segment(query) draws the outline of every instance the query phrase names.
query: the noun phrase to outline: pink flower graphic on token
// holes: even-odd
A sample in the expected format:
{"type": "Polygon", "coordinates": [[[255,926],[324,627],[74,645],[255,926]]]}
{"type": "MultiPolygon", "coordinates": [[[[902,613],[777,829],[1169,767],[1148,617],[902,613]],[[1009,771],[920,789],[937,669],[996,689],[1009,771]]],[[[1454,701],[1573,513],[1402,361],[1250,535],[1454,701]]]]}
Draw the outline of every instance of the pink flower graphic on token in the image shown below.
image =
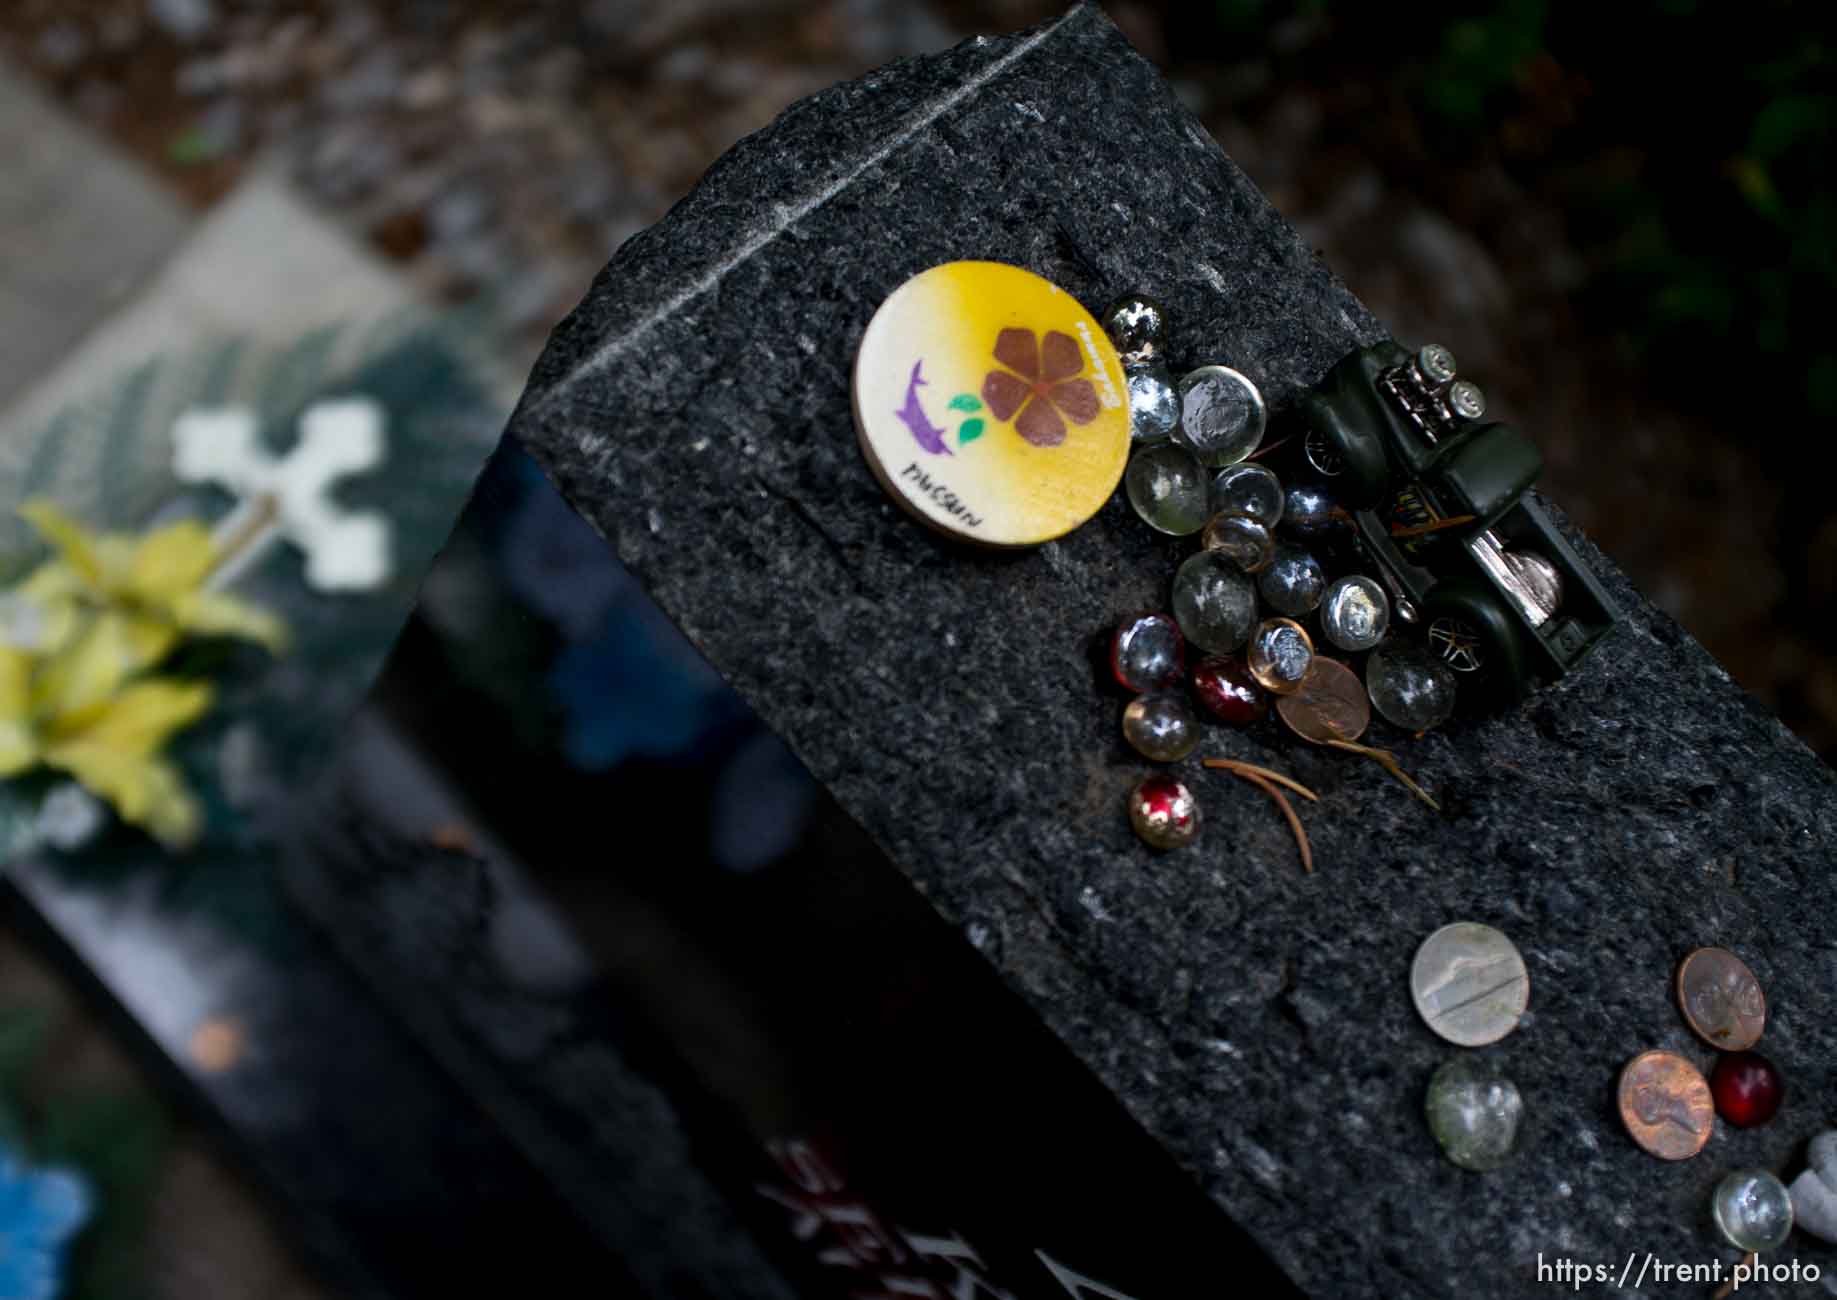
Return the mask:
{"type": "Polygon", "coordinates": [[[1084,358],[1076,339],[1059,331],[1047,331],[1042,343],[1030,329],[1008,327],[999,333],[992,355],[1005,369],[990,369],[982,383],[981,394],[996,419],[1004,422],[1016,416],[1015,429],[1027,442],[1040,446],[1057,446],[1067,435],[1066,418],[1081,426],[1093,420],[1099,412],[1099,399],[1091,381],[1075,377],[1083,370],[1084,358]]]}

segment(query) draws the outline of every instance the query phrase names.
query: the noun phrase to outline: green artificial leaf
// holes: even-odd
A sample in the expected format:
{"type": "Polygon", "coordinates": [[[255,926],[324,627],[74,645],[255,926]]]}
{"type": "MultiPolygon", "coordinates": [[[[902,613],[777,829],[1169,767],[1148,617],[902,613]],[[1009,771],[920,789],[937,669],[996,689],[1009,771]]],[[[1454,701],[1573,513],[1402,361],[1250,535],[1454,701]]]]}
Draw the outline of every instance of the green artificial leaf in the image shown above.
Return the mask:
{"type": "Polygon", "coordinates": [[[969,393],[960,393],[951,398],[948,404],[949,409],[967,412],[974,412],[982,409],[982,403],[977,397],[969,393]]]}
{"type": "Polygon", "coordinates": [[[227,404],[246,348],[246,340],[237,338],[216,345],[203,352],[195,363],[196,389],[193,405],[207,407],[227,404]]]}
{"type": "MultiPolygon", "coordinates": [[[[150,394],[158,375],[159,362],[149,361],[136,368],[118,388],[106,431],[102,435],[102,456],[99,464],[108,468],[133,464],[134,445],[143,439],[150,394]]],[[[129,474],[109,473],[99,476],[101,500],[98,517],[108,521],[124,520],[132,502],[134,484],[129,474]]]]}
{"type": "Polygon", "coordinates": [[[981,418],[972,418],[962,422],[959,428],[959,443],[966,443],[980,437],[984,433],[985,423],[981,418]]]}
{"type": "Polygon", "coordinates": [[[77,412],[65,406],[52,420],[40,444],[35,448],[21,481],[20,502],[41,494],[51,482],[69,445],[70,434],[77,421],[77,412]]]}
{"type": "MultiPolygon", "coordinates": [[[[341,327],[328,326],[312,330],[272,358],[260,385],[260,410],[264,436],[271,436],[274,431],[291,429],[298,412],[327,390],[341,327]]],[[[281,441],[291,445],[290,434],[281,441]]]]}

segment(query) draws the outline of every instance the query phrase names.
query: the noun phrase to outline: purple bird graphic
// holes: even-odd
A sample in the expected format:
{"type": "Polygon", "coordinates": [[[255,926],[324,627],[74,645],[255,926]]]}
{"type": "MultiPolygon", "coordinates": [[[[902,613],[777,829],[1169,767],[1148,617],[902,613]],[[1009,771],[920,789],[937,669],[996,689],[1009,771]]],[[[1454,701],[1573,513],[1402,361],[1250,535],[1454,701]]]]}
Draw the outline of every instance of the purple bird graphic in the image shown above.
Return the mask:
{"type": "Polygon", "coordinates": [[[930,385],[921,376],[922,358],[913,366],[903,406],[894,413],[908,428],[922,449],[932,454],[953,454],[943,440],[946,430],[932,425],[923,409],[917,392],[918,387],[930,385]]]}

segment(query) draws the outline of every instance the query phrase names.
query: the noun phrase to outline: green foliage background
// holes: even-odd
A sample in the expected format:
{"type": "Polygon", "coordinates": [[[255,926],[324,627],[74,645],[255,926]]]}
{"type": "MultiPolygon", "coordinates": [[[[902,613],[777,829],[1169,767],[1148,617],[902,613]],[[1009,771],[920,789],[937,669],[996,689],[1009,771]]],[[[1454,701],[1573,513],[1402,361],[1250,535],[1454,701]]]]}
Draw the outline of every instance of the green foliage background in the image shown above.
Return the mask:
{"type": "Polygon", "coordinates": [[[1272,83],[1351,76],[1382,80],[1413,112],[1425,155],[1498,159],[1528,188],[1561,203],[1589,270],[1583,310],[1610,330],[1632,359],[1674,368],[1657,378],[1699,383],[1705,358],[1729,381],[1701,395],[1704,402],[1750,411],[1757,397],[1769,415],[1826,420],[1837,414],[1837,355],[1825,317],[1837,285],[1837,194],[1831,168],[1837,87],[1831,44],[1837,17],[1828,3],[1787,0],[1495,0],[1491,3],[1383,5],[1331,1],[1219,0],[1174,47],[1257,52],[1274,62],[1272,83]]]}

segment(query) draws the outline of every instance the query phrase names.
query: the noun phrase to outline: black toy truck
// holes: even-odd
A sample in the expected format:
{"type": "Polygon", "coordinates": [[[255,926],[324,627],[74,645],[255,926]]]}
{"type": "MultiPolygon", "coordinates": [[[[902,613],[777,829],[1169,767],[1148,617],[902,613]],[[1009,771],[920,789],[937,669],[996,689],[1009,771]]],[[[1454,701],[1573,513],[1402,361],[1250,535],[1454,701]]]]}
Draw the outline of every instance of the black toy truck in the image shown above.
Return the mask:
{"type": "Polygon", "coordinates": [[[1459,377],[1448,349],[1432,344],[1413,352],[1390,340],[1345,356],[1298,406],[1300,454],[1353,519],[1359,552],[1390,592],[1397,621],[1420,628],[1430,649],[1458,674],[1463,702],[1485,708],[1522,699],[1538,679],[1554,680],[1579,662],[1617,619],[1610,597],[1529,491],[1542,467],[1534,444],[1507,424],[1485,421],[1485,400],[1478,387],[1459,377]]]}

